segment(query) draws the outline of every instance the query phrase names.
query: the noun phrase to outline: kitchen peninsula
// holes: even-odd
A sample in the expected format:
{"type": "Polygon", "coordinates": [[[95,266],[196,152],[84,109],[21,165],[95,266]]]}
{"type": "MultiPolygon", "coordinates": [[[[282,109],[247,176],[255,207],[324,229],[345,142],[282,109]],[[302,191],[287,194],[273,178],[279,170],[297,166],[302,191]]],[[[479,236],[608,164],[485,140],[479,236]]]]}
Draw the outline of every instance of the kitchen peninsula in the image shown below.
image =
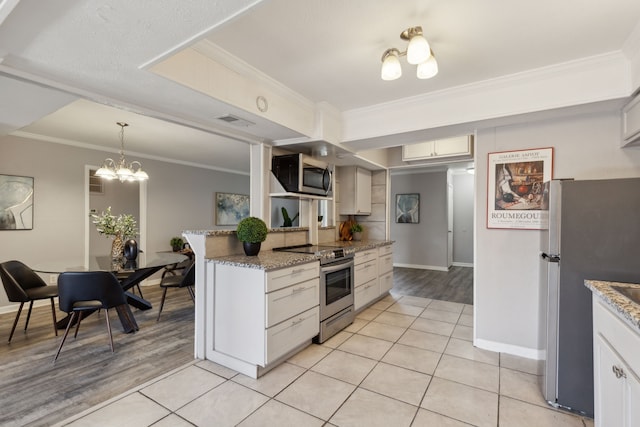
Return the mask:
{"type": "MultiPolygon", "coordinates": [[[[260,376],[318,339],[323,319],[323,307],[328,301],[323,296],[324,273],[321,264],[341,258],[351,258],[351,272],[343,276],[349,278],[351,302],[347,308],[342,307],[330,320],[330,327],[342,329],[352,322],[347,317],[385,296],[392,285],[392,241],[368,240],[353,242],[326,240],[321,251],[309,253],[284,252],[272,249],[306,244],[307,231],[303,228],[291,228],[282,233],[280,229],[271,230],[258,256],[244,256],[234,231],[184,232],[201,263],[196,273],[196,357],[205,358],[254,378],[260,376]],[[368,266],[361,270],[353,268],[353,258],[356,265],[368,266]]],[[[335,229],[330,227],[320,231],[320,236],[334,236],[335,229]]]]}

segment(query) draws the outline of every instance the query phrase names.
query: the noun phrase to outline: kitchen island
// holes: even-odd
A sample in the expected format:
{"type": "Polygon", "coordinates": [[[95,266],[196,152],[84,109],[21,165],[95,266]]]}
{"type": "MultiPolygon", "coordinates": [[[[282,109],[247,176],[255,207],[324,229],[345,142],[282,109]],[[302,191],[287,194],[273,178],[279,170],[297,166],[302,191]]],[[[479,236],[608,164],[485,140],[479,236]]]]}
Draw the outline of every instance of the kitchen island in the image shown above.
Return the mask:
{"type": "Polygon", "coordinates": [[[632,299],[635,293],[640,294],[640,285],[635,284],[588,280],[584,283],[593,293],[594,386],[594,416],[595,426],[613,426],[630,427],[640,425],[640,357],[640,305],[632,299]]]}
{"type": "MultiPolygon", "coordinates": [[[[196,297],[205,299],[196,302],[196,307],[204,308],[204,313],[196,312],[196,356],[205,358],[254,378],[260,376],[312,343],[312,339],[319,334],[320,322],[320,262],[321,254],[305,254],[267,250],[263,250],[255,257],[236,254],[203,258],[203,280],[196,280],[196,297]],[[202,352],[199,356],[199,345],[202,352]]],[[[391,241],[364,240],[357,242],[329,242],[324,245],[345,249],[349,252],[375,254],[370,261],[374,262],[375,279],[369,281],[368,302],[359,304],[361,310],[386,295],[392,283],[392,264],[391,241]],[[383,288],[378,279],[378,253],[383,254],[384,275],[383,288]]],[[[358,281],[358,275],[356,271],[354,283],[358,281]]],[[[201,249],[206,248],[202,240],[201,249]]]]}

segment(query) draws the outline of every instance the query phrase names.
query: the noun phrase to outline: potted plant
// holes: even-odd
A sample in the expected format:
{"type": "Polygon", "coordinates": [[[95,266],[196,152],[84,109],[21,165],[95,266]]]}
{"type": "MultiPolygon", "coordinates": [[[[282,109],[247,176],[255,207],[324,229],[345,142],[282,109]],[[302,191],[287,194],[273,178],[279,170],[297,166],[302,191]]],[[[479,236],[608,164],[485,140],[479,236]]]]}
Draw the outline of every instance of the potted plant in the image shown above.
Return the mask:
{"type": "Polygon", "coordinates": [[[255,217],[248,217],[241,220],[238,225],[236,230],[236,234],[239,240],[243,242],[243,247],[244,251],[247,256],[254,256],[258,254],[260,250],[261,244],[266,239],[268,232],[266,224],[262,219],[255,217]]]}
{"type": "Polygon", "coordinates": [[[170,239],[170,244],[171,246],[173,251],[176,252],[180,251],[183,247],[184,243],[183,239],[179,237],[174,237],[170,239]]]}
{"type": "Polygon", "coordinates": [[[284,207],[282,207],[281,210],[283,217],[283,227],[292,227],[293,221],[295,221],[300,213],[296,213],[296,215],[292,218],[290,218],[287,209],[284,207]]]}
{"type": "Polygon", "coordinates": [[[111,213],[111,208],[110,206],[99,215],[91,213],[92,221],[96,226],[98,233],[105,236],[114,236],[111,254],[113,259],[121,259],[123,255],[125,247],[125,239],[131,239],[126,242],[130,248],[129,254],[128,259],[134,259],[137,257],[137,243],[133,239],[138,233],[136,227],[137,223],[133,215],[127,214],[121,214],[116,216],[111,213]],[[129,256],[134,256],[131,258],[129,256]]]}
{"type": "Polygon", "coordinates": [[[351,226],[350,230],[354,241],[360,241],[362,237],[362,233],[363,229],[362,225],[358,224],[359,223],[355,223],[351,226]]]}

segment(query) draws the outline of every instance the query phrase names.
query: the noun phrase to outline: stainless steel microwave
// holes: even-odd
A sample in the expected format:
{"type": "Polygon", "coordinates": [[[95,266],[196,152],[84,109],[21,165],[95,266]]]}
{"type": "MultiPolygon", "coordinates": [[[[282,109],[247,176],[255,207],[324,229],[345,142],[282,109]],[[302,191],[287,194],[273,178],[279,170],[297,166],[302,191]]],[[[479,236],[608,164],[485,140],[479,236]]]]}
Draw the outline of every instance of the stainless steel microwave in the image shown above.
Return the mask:
{"type": "Polygon", "coordinates": [[[272,173],[287,192],[308,194],[331,197],[332,193],[333,166],[321,160],[302,154],[291,154],[287,155],[272,156],[272,173]]]}

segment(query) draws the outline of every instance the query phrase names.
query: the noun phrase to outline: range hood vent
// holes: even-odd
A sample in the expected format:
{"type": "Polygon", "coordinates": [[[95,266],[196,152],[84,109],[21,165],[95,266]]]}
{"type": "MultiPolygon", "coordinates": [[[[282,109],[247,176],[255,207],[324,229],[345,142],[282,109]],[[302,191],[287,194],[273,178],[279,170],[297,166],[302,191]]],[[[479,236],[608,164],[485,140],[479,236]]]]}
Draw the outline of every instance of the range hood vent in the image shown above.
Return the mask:
{"type": "Polygon", "coordinates": [[[240,127],[248,127],[256,124],[254,123],[236,116],[231,114],[227,114],[227,115],[219,117],[217,117],[217,120],[220,120],[232,125],[240,127]]]}

